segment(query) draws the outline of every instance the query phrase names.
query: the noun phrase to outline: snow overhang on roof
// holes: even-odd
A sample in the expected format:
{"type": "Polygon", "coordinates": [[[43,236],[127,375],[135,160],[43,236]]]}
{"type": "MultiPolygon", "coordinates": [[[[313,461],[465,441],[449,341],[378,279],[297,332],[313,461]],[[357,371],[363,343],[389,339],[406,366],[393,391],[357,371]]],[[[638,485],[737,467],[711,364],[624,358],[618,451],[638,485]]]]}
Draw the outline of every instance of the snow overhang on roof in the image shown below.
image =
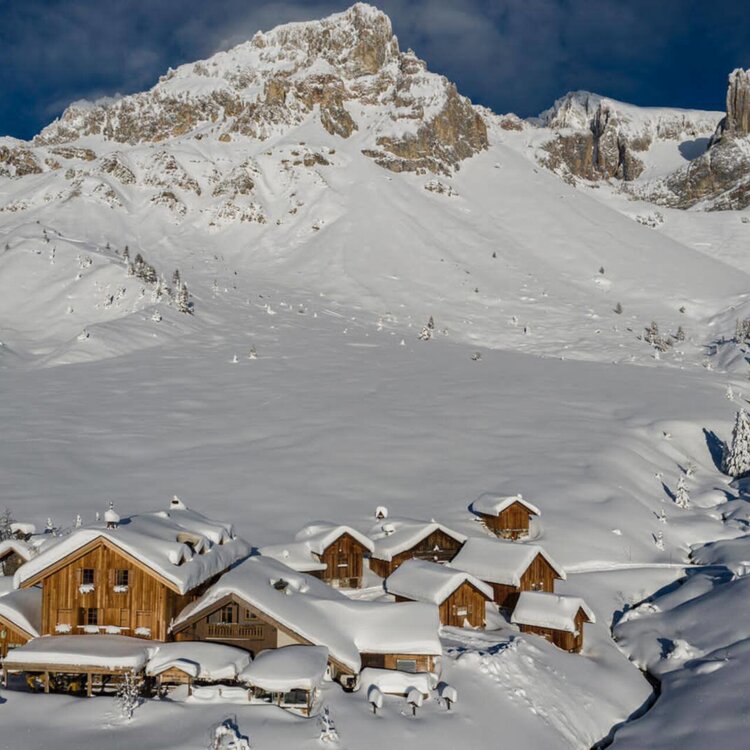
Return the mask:
{"type": "Polygon", "coordinates": [[[122,520],[117,529],[109,529],[100,524],[77,529],[46,547],[17,570],[14,579],[15,587],[30,586],[49,568],[60,563],[86,546],[99,540],[103,540],[147,567],[180,594],[184,594],[249,555],[252,549],[247,543],[233,535],[230,524],[211,521],[199,513],[185,509],[169,510],[137,515],[122,520]]]}
{"type": "Polygon", "coordinates": [[[470,509],[476,514],[492,516],[497,516],[506,509],[517,503],[523,506],[532,514],[541,516],[541,512],[539,508],[531,503],[523,499],[522,495],[518,494],[514,496],[504,496],[492,493],[485,493],[481,495],[471,504],[470,509]]]}
{"type": "Polygon", "coordinates": [[[388,593],[414,600],[440,605],[463,584],[467,582],[472,585],[489,599],[493,599],[493,590],[489,585],[467,572],[427,561],[412,559],[405,562],[385,580],[384,585],[388,593]]]}
{"type": "Polygon", "coordinates": [[[271,692],[285,692],[297,689],[312,691],[322,684],[326,672],[329,653],[327,648],[323,646],[288,645],[277,649],[270,649],[263,652],[237,676],[239,681],[271,692]]]}
{"type": "Polygon", "coordinates": [[[295,535],[295,539],[299,542],[305,543],[314,554],[322,555],[329,546],[342,536],[349,535],[372,553],[374,546],[372,540],[360,532],[349,526],[343,525],[338,525],[328,522],[314,522],[306,526],[295,535]]]}
{"type": "Polygon", "coordinates": [[[7,556],[14,553],[19,556],[22,560],[27,561],[34,557],[35,551],[33,547],[24,541],[15,539],[6,539],[0,543],[0,561],[7,556]]]}
{"type": "Polygon", "coordinates": [[[10,624],[32,637],[38,637],[41,629],[42,591],[38,588],[30,588],[12,591],[0,598],[0,616],[10,624]]]}
{"type": "Polygon", "coordinates": [[[576,629],[575,617],[581,609],[590,622],[596,622],[594,614],[582,598],[573,596],[542,592],[521,592],[518,601],[511,617],[511,623],[547,628],[575,633],[576,629]]]}
{"type": "Polygon", "coordinates": [[[450,537],[461,543],[466,542],[466,536],[434,521],[427,522],[410,519],[391,518],[380,522],[371,529],[369,536],[374,542],[374,548],[372,554],[374,558],[390,562],[394,556],[410,549],[436,531],[441,531],[450,537]]]}
{"type": "Polygon", "coordinates": [[[566,576],[563,568],[553,560],[543,548],[538,545],[484,538],[470,538],[450,563],[449,567],[465,571],[486,582],[515,586],[519,586],[521,577],[538,555],[542,556],[554,570],[558,577],[564,580],[566,576]]]}

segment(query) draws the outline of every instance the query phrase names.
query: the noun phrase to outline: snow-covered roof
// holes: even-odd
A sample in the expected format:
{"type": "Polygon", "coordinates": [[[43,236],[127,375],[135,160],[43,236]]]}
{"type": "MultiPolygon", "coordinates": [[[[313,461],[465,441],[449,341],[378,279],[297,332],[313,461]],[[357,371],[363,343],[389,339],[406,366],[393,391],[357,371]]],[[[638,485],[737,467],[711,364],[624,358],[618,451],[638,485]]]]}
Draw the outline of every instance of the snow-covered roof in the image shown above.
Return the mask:
{"type": "Polygon", "coordinates": [[[146,673],[150,676],[156,676],[171,668],[176,668],[196,679],[212,681],[233,680],[250,664],[250,656],[248,652],[238,648],[220,644],[201,642],[182,641],[162,644],[146,664],[146,673]]]}
{"type": "Polygon", "coordinates": [[[432,562],[415,559],[411,559],[403,563],[385,580],[384,585],[388,593],[417,601],[428,602],[439,606],[457,589],[465,582],[470,583],[491,600],[494,595],[491,587],[469,573],[432,562]]]}
{"type": "Polygon", "coordinates": [[[21,522],[12,522],[10,525],[11,532],[15,534],[19,533],[27,535],[32,535],[36,533],[36,527],[33,523],[21,522]]]}
{"type": "Polygon", "coordinates": [[[11,591],[5,595],[0,595],[0,616],[13,625],[19,628],[33,637],[37,637],[41,628],[42,592],[39,588],[33,587],[28,589],[16,590],[11,591]]]}
{"type": "Polygon", "coordinates": [[[400,695],[406,695],[411,688],[416,689],[424,695],[428,695],[435,686],[434,680],[429,673],[409,673],[400,671],[374,668],[366,668],[361,671],[359,682],[359,688],[368,690],[373,686],[377,687],[383,694],[400,695]]]}
{"type": "Polygon", "coordinates": [[[4,596],[9,593],[15,590],[13,583],[13,576],[0,576],[0,597],[4,596]]]}
{"type": "Polygon", "coordinates": [[[564,569],[551,558],[541,546],[486,538],[470,538],[450,563],[450,567],[465,571],[487,582],[516,586],[520,586],[520,578],[539,554],[554,568],[560,578],[566,579],[564,569]]]}
{"type": "Polygon", "coordinates": [[[327,522],[316,522],[307,525],[295,535],[295,541],[285,544],[272,545],[261,547],[259,551],[261,555],[271,557],[300,572],[324,571],[327,566],[319,560],[319,556],[323,554],[327,548],[343,535],[348,534],[372,553],[373,547],[373,542],[363,534],[349,526],[335,524],[327,522]]]}
{"type": "Polygon", "coordinates": [[[253,556],[227,573],[198,599],[183,610],[174,621],[172,629],[179,630],[180,625],[208,613],[223,598],[233,595],[265,614],[301,639],[315,645],[326,645],[332,658],[359,672],[361,652],[392,653],[441,654],[441,648],[438,636],[438,612],[436,607],[418,602],[395,604],[351,600],[316,578],[293,570],[279,561],[263,556],[253,556]]]}
{"type": "Polygon", "coordinates": [[[24,541],[16,539],[7,539],[0,542],[0,561],[9,554],[16,553],[22,560],[27,561],[33,557],[35,553],[35,549],[31,545],[24,541]]]}
{"type": "Polygon", "coordinates": [[[540,516],[541,512],[536,506],[523,499],[520,493],[514,496],[504,496],[493,493],[482,493],[471,505],[471,509],[474,513],[492,516],[496,516],[515,503],[522,505],[531,513],[540,516]]]}
{"type": "Polygon", "coordinates": [[[433,520],[428,522],[414,519],[402,518],[389,518],[378,522],[367,535],[374,541],[373,557],[382,560],[391,561],[394,556],[412,548],[434,532],[439,530],[462,543],[466,540],[466,536],[447,527],[433,520]]]}
{"type": "Polygon", "coordinates": [[[322,684],[328,663],[328,649],[323,646],[289,645],[281,648],[266,650],[259,654],[254,661],[241,672],[238,678],[241,682],[272,692],[286,692],[294,689],[313,690],[322,684]]]}
{"type": "Polygon", "coordinates": [[[118,635],[62,635],[60,636],[42,636],[10,651],[4,660],[4,667],[13,669],[14,665],[39,664],[62,665],[72,665],[84,667],[98,667],[106,669],[142,669],[158,647],[159,643],[118,635]]]}
{"type": "Polygon", "coordinates": [[[251,547],[235,535],[231,524],[210,520],[198,512],[183,508],[170,508],[170,511],[158,511],[136,515],[122,520],[116,529],[107,529],[104,523],[78,528],[46,547],[16,571],[14,580],[17,588],[32,580],[45,570],[98,539],[103,539],[144,564],[171,584],[178,593],[184,594],[250,554],[251,547]]]}
{"type": "Polygon", "coordinates": [[[581,608],[590,622],[595,622],[594,614],[581,597],[542,592],[521,592],[518,601],[511,617],[511,623],[548,628],[575,633],[576,629],[575,617],[581,608]]]}

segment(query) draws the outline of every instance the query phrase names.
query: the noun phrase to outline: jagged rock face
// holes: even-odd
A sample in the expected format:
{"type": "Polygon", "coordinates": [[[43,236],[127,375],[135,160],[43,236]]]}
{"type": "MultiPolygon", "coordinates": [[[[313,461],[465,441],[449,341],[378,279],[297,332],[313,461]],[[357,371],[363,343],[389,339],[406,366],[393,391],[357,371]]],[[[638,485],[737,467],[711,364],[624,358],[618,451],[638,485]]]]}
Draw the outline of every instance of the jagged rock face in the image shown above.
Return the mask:
{"type": "Polygon", "coordinates": [[[42,167],[32,152],[27,148],[20,146],[16,147],[0,146],[0,176],[13,177],[21,177],[31,174],[37,174],[43,171],[42,167]]]}
{"type": "Polygon", "coordinates": [[[715,144],[725,135],[732,137],[750,135],[750,70],[735,69],[730,75],[726,101],[726,115],[719,124],[714,140],[715,144]]]}
{"type": "Polygon", "coordinates": [[[589,180],[613,179],[633,181],[643,173],[644,165],[638,154],[648,150],[656,140],[674,140],[708,135],[716,125],[710,113],[686,112],[677,110],[647,111],[616,102],[586,92],[572,92],[556,102],[554,106],[540,116],[542,124],[558,132],[544,147],[546,153],[542,161],[544,165],[571,178],[577,177],[589,180]]]}
{"type": "Polygon", "coordinates": [[[445,78],[428,72],[424,63],[409,51],[401,52],[387,16],[369,5],[358,4],[346,11],[316,22],[289,24],[255,36],[251,41],[206,60],[168,72],[151,91],[100,104],[75,104],[36,137],[35,145],[59,146],[93,134],[129,145],[191,136],[212,137],[225,142],[241,137],[260,139],[288,131],[315,115],[330,134],[346,139],[365,128],[372,144],[363,150],[385,167],[395,170],[447,172],[488,145],[486,128],[481,117],[445,78]]]}

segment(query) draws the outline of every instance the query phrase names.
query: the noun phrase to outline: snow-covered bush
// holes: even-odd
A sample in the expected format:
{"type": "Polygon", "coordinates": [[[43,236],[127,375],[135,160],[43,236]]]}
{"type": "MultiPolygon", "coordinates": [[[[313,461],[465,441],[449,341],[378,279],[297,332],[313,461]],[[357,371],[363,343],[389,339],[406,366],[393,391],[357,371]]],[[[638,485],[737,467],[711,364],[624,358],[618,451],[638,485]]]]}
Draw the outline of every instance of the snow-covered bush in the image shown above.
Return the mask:
{"type": "Polygon", "coordinates": [[[119,709],[121,718],[128,721],[132,719],[135,710],[143,701],[142,694],[143,680],[131,672],[126,672],[123,676],[123,680],[119,685],[115,700],[119,709]]]}
{"type": "Polygon", "coordinates": [[[743,408],[737,412],[731,443],[724,453],[722,470],[730,476],[737,478],[750,473],[750,421],[747,413],[743,408]]]}

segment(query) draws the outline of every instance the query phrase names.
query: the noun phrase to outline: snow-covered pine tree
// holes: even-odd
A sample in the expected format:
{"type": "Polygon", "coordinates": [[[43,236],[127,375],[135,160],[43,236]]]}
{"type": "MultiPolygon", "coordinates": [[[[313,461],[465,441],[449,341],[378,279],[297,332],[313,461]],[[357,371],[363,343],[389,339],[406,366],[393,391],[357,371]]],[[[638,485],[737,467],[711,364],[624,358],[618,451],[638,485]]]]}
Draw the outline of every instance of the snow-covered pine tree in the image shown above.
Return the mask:
{"type": "Polygon", "coordinates": [[[427,326],[430,330],[434,330],[435,326],[434,319],[432,315],[431,315],[428,321],[427,326]]]}
{"type": "Polygon", "coordinates": [[[121,718],[128,721],[132,719],[135,709],[143,702],[142,693],[143,684],[141,679],[131,672],[126,672],[123,676],[123,680],[119,685],[115,699],[119,709],[121,718]]]}
{"type": "Polygon", "coordinates": [[[675,337],[676,340],[681,342],[685,340],[685,334],[683,329],[681,325],[679,325],[675,337]]]}
{"type": "Polygon", "coordinates": [[[682,474],[678,481],[675,494],[675,502],[678,507],[683,508],[689,507],[690,503],[689,494],[687,488],[684,474],[682,474]]]}
{"type": "Polygon", "coordinates": [[[11,526],[15,520],[10,510],[7,507],[0,516],[0,541],[11,539],[14,535],[11,526]]]}
{"type": "Polygon", "coordinates": [[[652,321],[650,325],[645,328],[644,339],[647,343],[653,344],[659,336],[659,332],[658,325],[656,321],[652,321]]]}
{"type": "Polygon", "coordinates": [[[123,259],[127,262],[129,262],[130,258],[129,247],[126,245],[123,252],[123,259]]]}
{"type": "Polygon", "coordinates": [[[616,306],[615,306],[614,311],[617,315],[622,314],[623,310],[622,306],[620,302],[617,302],[616,306]]]}
{"type": "Polygon", "coordinates": [[[192,307],[190,301],[190,297],[187,286],[186,284],[182,283],[176,297],[177,308],[180,312],[188,314],[192,313],[192,307]]]}
{"type": "Polygon", "coordinates": [[[172,276],[172,286],[176,293],[178,292],[181,286],[181,279],[179,270],[175,269],[172,276]]]}
{"type": "Polygon", "coordinates": [[[737,413],[733,430],[731,444],[725,449],[722,468],[724,473],[736,478],[744,476],[750,472],[750,421],[747,413],[742,407],[737,413]]]}
{"type": "Polygon", "coordinates": [[[749,337],[750,339],[750,319],[739,320],[739,319],[736,321],[735,334],[734,338],[736,343],[745,343],[749,337]]]}

